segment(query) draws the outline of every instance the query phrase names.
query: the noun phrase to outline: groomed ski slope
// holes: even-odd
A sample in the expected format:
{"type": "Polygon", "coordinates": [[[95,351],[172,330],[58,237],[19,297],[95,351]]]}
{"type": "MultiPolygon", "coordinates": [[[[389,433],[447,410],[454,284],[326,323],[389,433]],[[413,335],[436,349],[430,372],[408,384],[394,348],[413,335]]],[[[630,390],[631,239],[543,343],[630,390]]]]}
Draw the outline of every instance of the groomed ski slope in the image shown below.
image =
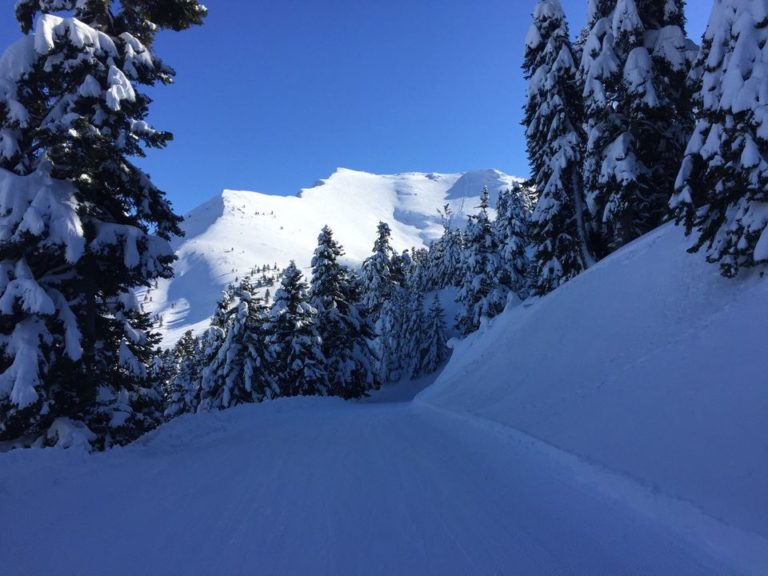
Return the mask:
{"type": "Polygon", "coordinates": [[[404,384],[361,403],[312,398],[283,400],[177,419],[129,447],[91,456],[76,451],[32,450],[0,454],[0,571],[4,576],[237,575],[558,575],[727,576],[768,574],[766,522],[768,440],[764,350],[768,287],[757,275],[730,282],[719,278],[716,269],[684,253],[685,240],[668,226],[636,242],[552,295],[510,310],[459,345],[437,381],[410,401],[425,383],[404,384]]]}
{"type": "Polygon", "coordinates": [[[577,472],[533,446],[487,428],[409,404],[345,404],[340,401],[294,400],[237,408],[227,412],[179,419],[134,447],[97,456],[60,452],[13,453],[2,456],[2,502],[4,533],[0,541],[0,556],[5,576],[268,575],[567,575],[627,574],[685,576],[730,575],[741,573],[695,542],[579,480],[577,472]]]}
{"type": "Polygon", "coordinates": [[[702,255],[686,253],[689,242],[679,228],[668,225],[641,238],[541,300],[527,302],[492,321],[475,336],[460,343],[439,381],[418,398],[421,402],[503,424],[606,469],[617,472],[662,493],[689,503],[727,524],[768,539],[768,280],[755,270],[732,281],[721,277],[717,267],[706,263],[702,255]]]}

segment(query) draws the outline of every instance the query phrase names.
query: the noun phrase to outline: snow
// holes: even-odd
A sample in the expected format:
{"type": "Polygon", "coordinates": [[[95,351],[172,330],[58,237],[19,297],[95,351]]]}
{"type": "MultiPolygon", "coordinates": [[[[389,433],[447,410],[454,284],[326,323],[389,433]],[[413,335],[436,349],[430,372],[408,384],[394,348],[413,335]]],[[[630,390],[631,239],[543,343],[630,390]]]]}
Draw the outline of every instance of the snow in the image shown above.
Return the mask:
{"type": "MultiPolygon", "coordinates": [[[[529,441],[477,422],[409,404],[344,403],[337,400],[293,399],[239,407],[229,411],[182,417],[132,447],[89,456],[77,451],[26,451],[1,455],[4,514],[15,522],[0,541],[6,576],[57,574],[166,575],[312,574],[316,575],[389,574],[522,574],[531,575],[636,574],[708,576],[744,573],[675,529],[628,506],[599,487],[603,477],[590,476],[588,467],[555,458],[529,441]]],[[[728,534],[727,529],[714,528],[719,535],[728,534]]],[[[745,547],[754,556],[761,551],[745,547]]]]}
{"type": "Polygon", "coordinates": [[[91,447],[91,443],[97,436],[82,423],[73,421],[67,418],[58,418],[52,424],[48,432],[48,439],[53,442],[55,446],[59,448],[79,450],[85,452],[89,452],[91,447]]]}
{"type": "Polygon", "coordinates": [[[46,332],[43,323],[35,318],[29,318],[17,323],[12,332],[7,349],[8,353],[13,355],[13,361],[6,371],[0,374],[0,399],[7,397],[17,406],[22,409],[32,405],[38,400],[39,395],[35,389],[40,383],[39,364],[39,342],[46,332]]]}
{"type": "Polygon", "coordinates": [[[629,245],[541,300],[530,300],[487,323],[480,333],[456,345],[451,363],[435,384],[418,398],[418,402],[495,421],[678,500],[684,501],[738,530],[768,538],[768,458],[768,428],[764,425],[768,406],[768,389],[764,384],[768,365],[763,336],[768,319],[768,284],[756,275],[734,281],[720,277],[718,268],[704,262],[704,256],[687,254],[688,241],[679,229],[668,225],[629,245]]]}
{"type": "Polygon", "coordinates": [[[84,250],[84,245],[82,225],[76,212],[74,198],[75,191],[73,186],[69,183],[51,178],[43,168],[27,176],[19,176],[6,170],[0,169],[0,212],[5,216],[0,226],[0,241],[13,241],[25,233],[47,236],[46,242],[50,244],[63,245],[68,262],[77,262],[84,250]]]}
{"type": "MultiPolygon", "coordinates": [[[[3,575],[88,574],[132,575],[279,574],[513,574],[538,575],[645,574],[657,576],[763,575],[768,564],[768,471],[767,391],[762,377],[768,365],[760,337],[768,320],[768,284],[757,275],[728,281],[700,257],[685,253],[686,241],[679,229],[666,226],[627,246],[546,297],[510,307],[465,341],[453,341],[454,355],[433,385],[430,378],[384,388],[363,401],[346,402],[331,398],[293,398],[177,418],[130,446],[88,456],[80,450],[21,450],[0,454],[0,507],[13,524],[0,540],[3,575]]],[[[58,440],[77,447],[79,435],[62,421],[58,440]]]]}
{"type": "Polygon", "coordinates": [[[422,247],[443,234],[439,210],[446,204],[451,204],[457,227],[479,204],[480,193],[486,184],[491,192],[491,206],[495,205],[495,197],[499,189],[508,188],[520,180],[494,170],[484,170],[459,174],[412,173],[380,175],[340,168],[329,178],[293,197],[283,197],[258,193],[228,190],[188,214],[183,227],[187,236],[174,246],[179,260],[175,263],[176,278],[169,281],[160,280],[157,290],[139,296],[147,311],[163,316],[164,345],[173,345],[189,328],[200,334],[206,329],[221,291],[255,266],[278,264],[282,269],[292,260],[307,275],[320,230],[328,224],[346,251],[345,263],[357,266],[370,255],[379,221],[387,222],[392,230],[392,243],[397,252],[413,247],[422,247]]]}
{"type": "Polygon", "coordinates": [[[113,65],[109,68],[108,78],[108,82],[110,86],[106,93],[106,101],[109,108],[116,111],[120,109],[120,102],[124,100],[131,102],[135,101],[135,92],[131,83],[119,68],[113,65]]]}
{"type": "Polygon", "coordinates": [[[86,47],[97,52],[102,52],[117,57],[118,51],[111,38],[106,34],[98,31],[75,18],[64,18],[51,14],[44,14],[38,21],[34,35],[34,47],[36,52],[42,55],[49,54],[55,47],[59,37],[67,37],[70,44],[78,48],[86,47]]]}

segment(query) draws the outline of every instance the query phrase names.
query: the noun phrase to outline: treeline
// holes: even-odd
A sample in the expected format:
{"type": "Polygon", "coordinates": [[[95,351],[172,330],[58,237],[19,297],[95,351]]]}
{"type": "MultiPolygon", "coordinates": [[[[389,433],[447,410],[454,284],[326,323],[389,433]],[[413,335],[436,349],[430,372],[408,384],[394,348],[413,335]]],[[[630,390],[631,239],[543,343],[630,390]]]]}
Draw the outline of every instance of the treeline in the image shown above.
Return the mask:
{"type": "Polygon", "coordinates": [[[479,328],[483,319],[494,317],[504,309],[510,299],[517,301],[526,297],[530,291],[528,229],[532,192],[522,186],[498,192],[495,220],[490,213],[488,188],[482,190],[477,213],[469,216],[464,230],[453,228],[450,205],[443,210],[443,235],[426,249],[411,249],[398,253],[392,248],[390,225],[380,222],[371,254],[358,271],[341,264],[344,252],[328,226],[320,233],[308,281],[293,263],[284,271],[273,301],[261,294],[249,275],[227,288],[217,306],[209,329],[199,337],[187,332],[173,348],[158,354],[153,372],[164,390],[167,419],[185,413],[218,409],[280,397],[316,395],[358,398],[386,383],[419,377],[437,369],[448,357],[444,311],[437,292],[449,287],[455,288],[459,312],[455,320],[457,330],[465,336],[479,328]],[[425,294],[432,295],[425,304],[425,294]]]}
{"type": "MultiPolygon", "coordinates": [[[[219,302],[208,330],[199,337],[187,332],[173,348],[158,354],[152,372],[162,387],[166,401],[165,417],[171,418],[183,413],[229,408],[239,404],[300,395],[338,396],[346,399],[362,397],[383,383],[433,372],[448,356],[442,306],[436,296],[425,311],[421,267],[408,251],[397,256],[391,247],[389,226],[381,222],[372,255],[358,272],[340,263],[345,253],[328,226],[320,233],[308,281],[293,262],[283,273],[273,299],[260,291],[249,275],[226,289],[219,302]]],[[[411,252],[417,259],[422,252],[411,252]]]]}

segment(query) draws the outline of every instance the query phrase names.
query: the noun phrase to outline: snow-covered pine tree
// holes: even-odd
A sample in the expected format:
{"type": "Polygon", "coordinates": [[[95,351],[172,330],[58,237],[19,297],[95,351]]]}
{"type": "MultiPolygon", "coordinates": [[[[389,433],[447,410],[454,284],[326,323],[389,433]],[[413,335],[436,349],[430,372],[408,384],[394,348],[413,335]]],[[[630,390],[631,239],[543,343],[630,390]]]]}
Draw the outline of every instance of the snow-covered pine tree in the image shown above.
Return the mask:
{"type": "Polygon", "coordinates": [[[457,297],[457,302],[462,305],[455,322],[462,335],[466,335],[478,329],[482,318],[492,318],[502,312],[506,304],[509,292],[507,288],[501,284],[503,269],[498,245],[488,213],[489,203],[489,190],[485,187],[482,192],[478,214],[469,217],[465,234],[464,273],[457,297]]]}
{"type": "Polygon", "coordinates": [[[266,358],[265,335],[265,325],[268,319],[268,309],[256,292],[249,278],[245,277],[239,284],[235,292],[234,306],[231,310],[220,346],[202,372],[200,398],[198,410],[219,410],[229,408],[239,404],[257,402],[276,395],[276,386],[266,358]]]}
{"type": "Polygon", "coordinates": [[[174,349],[178,366],[176,375],[169,384],[165,396],[165,418],[169,420],[182,414],[197,412],[200,406],[203,389],[202,382],[204,369],[212,363],[221,347],[224,337],[224,331],[219,327],[212,326],[199,337],[193,336],[191,332],[185,334],[174,349]]]}
{"type": "Polygon", "coordinates": [[[596,257],[601,258],[661,223],[667,214],[667,202],[692,124],[685,89],[685,79],[690,61],[690,44],[685,38],[682,0],[616,0],[612,2],[593,2],[589,30],[584,43],[579,77],[583,87],[584,111],[587,139],[583,174],[589,218],[588,234],[590,247],[596,257]]]}
{"type": "Polygon", "coordinates": [[[320,233],[312,262],[312,275],[309,293],[309,303],[317,312],[317,326],[322,342],[322,350],[325,357],[330,394],[348,398],[361,397],[368,390],[378,387],[375,371],[376,359],[371,345],[375,333],[360,301],[359,284],[348,268],[338,261],[344,254],[343,248],[333,237],[333,231],[327,225],[320,233]]]}
{"type": "Polygon", "coordinates": [[[443,229],[442,237],[431,243],[429,248],[427,268],[427,287],[431,290],[439,290],[451,286],[458,286],[461,276],[463,243],[462,232],[453,226],[453,215],[450,205],[446,204],[440,213],[443,229]]]}
{"type": "Polygon", "coordinates": [[[152,361],[149,370],[149,375],[156,388],[161,391],[164,397],[171,383],[178,373],[178,362],[174,349],[157,349],[153,355],[152,361]]]}
{"type": "Polygon", "coordinates": [[[719,263],[723,276],[734,277],[743,268],[768,262],[768,116],[766,112],[768,71],[768,6],[764,0],[716,0],[693,77],[696,88],[696,127],[688,146],[671,203],[678,221],[685,224],[687,233],[694,233],[695,242],[691,250],[705,249],[707,261],[719,263]]]}
{"type": "Polygon", "coordinates": [[[363,262],[362,269],[363,304],[374,326],[375,337],[373,341],[374,354],[377,359],[376,372],[381,383],[401,379],[400,337],[404,315],[403,307],[405,300],[403,281],[405,281],[405,263],[402,256],[396,254],[390,245],[391,231],[388,224],[380,222],[377,228],[377,238],[374,243],[372,255],[363,262]]]}
{"type": "Polygon", "coordinates": [[[171,82],[174,72],[154,55],[152,47],[156,33],[163,29],[181,30],[202,22],[206,9],[195,0],[117,2],[108,0],[19,0],[15,12],[25,35],[0,56],[0,365],[0,434],[1,438],[38,437],[57,419],[79,420],[94,433],[96,447],[130,441],[155,423],[156,406],[142,413],[151,396],[158,395],[148,387],[147,366],[155,339],[149,334],[149,317],[141,313],[131,290],[171,274],[174,255],[167,240],[179,233],[179,220],[164,195],[130,159],[143,156],[145,148],[162,148],[171,138],[171,134],[155,130],[146,122],[150,100],[138,87],[171,82]]]}
{"type": "Polygon", "coordinates": [[[280,396],[317,395],[329,395],[329,388],[326,361],[322,351],[322,342],[317,325],[317,311],[308,303],[307,286],[293,261],[285,271],[279,288],[275,294],[269,323],[266,328],[268,349],[276,379],[280,396]]]}
{"type": "Polygon", "coordinates": [[[363,304],[374,322],[378,321],[379,314],[383,303],[391,297],[395,281],[393,277],[392,264],[395,254],[390,244],[391,232],[389,225],[380,221],[377,227],[377,237],[374,243],[372,254],[362,263],[363,304]]]}
{"type": "Polygon", "coordinates": [[[523,185],[517,184],[512,188],[499,191],[497,202],[497,215],[492,226],[499,248],[502,264],[500,283],[522,299],[528,296],[530,289],[530,264],[528,252],[530,241],[530,213],[526,205],[523,185]]]}
{"type": "Polygon", "coordinates": [[[226,330],[230,320],[234,301],[235,299],[236,288],[234,284],[230,283],[222,292],[217,303],[216,308],[210,322],[211,326],[226,330]]]}
{"type": "Polygon", "coordinates": [[[422,300],[421,291],[412,291],[405,286],[396,285],[390,298],[384,302],[376,327],[377,337],[375,342],[378,361],[377,373],[381,382],[397,382],[405,378],[412,376],[418,362],[418,355],[422,318],[417,307],[422,300]]]}
{"type": "Polygon", "coordinates": [[[586,269],[593,260],[588,246],[584,218],[584,193],[581,172],[585,137],[581,124],[582,112],[577,80],[578,68],[570,40],[567,22],[559,0],[540,0],[534,9],[533,22],[527,35],[523,68],[529,82],[524,122],[533,183],[540,195],[530,222],[531,243],[533,248],[531,278],[533,291],[542,296],[586,269]]]}
{"type": "Polygon", "coordinates": [[[414,378],[423,374],[420,361],[424,338],[424,296],[422,287],[415,281],[404,294],[403,310],[404,314],[401,323],[399,339],[399,352],[402,376],[414,378]]]}
{"type": "Polygon", "coordinates": [[[201,364],[202,350],[202,342],[200,338],[194,336],[192,331],[188,330],[182,336],[171,351],[174,365],[174,373],[165,388],[164,398],[165,402],[165,418],[169,420],[182,414],[194,411],[197,405],[197,392],[200,386],[202,368],[201,364]]]}
{"type": "Polygon", "coordinates": [[[418,374],[431,374],[450,356],[450,350],[447,345],[446,338],[446,330],[444,318],[444,310],[436,293],[424,320],[421,338],[421,346],[418,370],[418,374]]]}

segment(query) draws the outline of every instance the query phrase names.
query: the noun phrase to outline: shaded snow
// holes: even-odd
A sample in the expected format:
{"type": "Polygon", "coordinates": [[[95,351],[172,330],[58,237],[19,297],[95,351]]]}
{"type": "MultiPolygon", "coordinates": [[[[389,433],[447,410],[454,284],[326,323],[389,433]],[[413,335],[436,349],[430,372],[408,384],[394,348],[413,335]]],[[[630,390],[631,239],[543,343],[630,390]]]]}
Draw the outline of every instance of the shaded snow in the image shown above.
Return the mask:
{"type": "Polygon", "coordinates": [[[768,537],[768,426],[768,387],[764,384],[768,366],[764,337],[768,319],[768,282],[755,276],[726,280],[699,255],[686,254],[687,242],[680,230],[668,225],[631,244],[545,298],[528,301],[498,317],[478,334],[459,344],[447,369],[433,387],[418,397],[417,401],[498,422],[695,506],[734,527],[768,537]]]}
{"type": "Polygon", "coordinates": [[[274,574],[353,575],[432,574],[441,576],[475,574],[523,574],[530,576],[621,574],[708,576],[743,573],[716,557],[717,551],[602,492],[599,477],[583,482],[584,470],[552,457],[527,441],[474,422],[407,404],[365,404],[315,399],[293,399],[239,407],[229,411],[182,417],[131,447],[89,457],[76,451],[29,451],[0,454],[2,513],[15,521],[0,541],[5,576],[41,576],[50,574],[179,576],[274,574]]]}

